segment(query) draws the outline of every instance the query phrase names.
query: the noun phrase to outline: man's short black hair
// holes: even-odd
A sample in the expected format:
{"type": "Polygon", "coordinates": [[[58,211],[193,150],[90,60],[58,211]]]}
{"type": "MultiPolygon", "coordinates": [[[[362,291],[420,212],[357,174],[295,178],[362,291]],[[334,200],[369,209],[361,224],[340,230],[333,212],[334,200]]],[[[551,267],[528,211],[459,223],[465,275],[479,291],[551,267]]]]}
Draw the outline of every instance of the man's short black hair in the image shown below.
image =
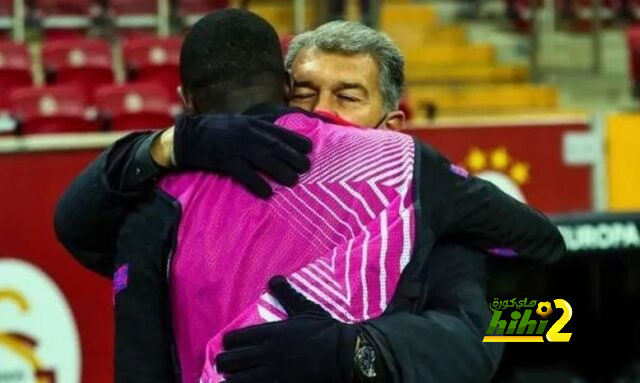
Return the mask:
{"type": "Polygon", "coordinates": [[[284,80],[284,64],[278,35],[272,25],[260,16],[245,10],[230,8],[211,13],[205,16],[196,23],[186,36],[182,44],[180,60],[180,73],[183,90],[194,98],[197,105],[203,103],[211,105],[214,90],[223,89],[227,90],[254,86],[278,87],[277,91],[282,91],[284,80]]]}

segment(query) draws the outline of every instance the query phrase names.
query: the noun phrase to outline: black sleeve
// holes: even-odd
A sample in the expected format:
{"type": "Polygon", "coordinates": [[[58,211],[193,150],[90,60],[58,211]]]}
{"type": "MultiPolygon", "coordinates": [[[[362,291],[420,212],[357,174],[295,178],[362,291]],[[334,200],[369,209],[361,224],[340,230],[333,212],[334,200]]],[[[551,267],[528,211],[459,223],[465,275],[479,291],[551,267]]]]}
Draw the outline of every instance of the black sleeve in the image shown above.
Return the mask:
{"type": "Polygon", "coordinates": [[[523,257],[539,259],[548,262],[555,261],[564,255],[565,245],[559,230],[552,224],[548,218],[528,205],[521,203],[503,192],[493,184],[469,174],[463,169],[452,164],[444,157],[431,148],[421,143],[417,143],[416,163],[418,168],[419,184],[418,188],[422,214],[437,239],[470,245],[496,255],[509,256],[519,255],[523,257]]]}
{"type": "Polygon", "coordinates": [[[84,266],[107,277],[111,277],[113,273],[116,242],[118,231],[128,211],[138,202],[148,197],[153,188],[155,178],[163,172],[153,161],[149,153],[150,144],[157,133],[142,132],[128,135],[118,141],[105,151],[80,174],[76,178],[64,193],[57,205],[54,220],[55,231],[58,239],[67,250],[84,266]]]}
{"type": "Polygon", "coordinates": [[[462,383],[466,382],[477,383],[490,381],[498,366],[503,350],[503,343],[482,343],[483,338],[491,319],[491,312],[486,296],[486,274],[485,257],[470,249],[457,245],[436,245],[429,256],[427,263],[429,270],[427,299],[424,307],[416,314],[405,312],[392,313],[366,322],[365,328],[380,351],[386,370],[386,382],[401,383],[462,383]]]}
{"type": "Polygon", "coordinates": [[[179,371],[177,361],[174,357],[171,305],[168,281],[168,267],[172,250],[176,242],[177,227],[180,217],[180,207],[174,200],[160,191],[156,191],[132,210],[122,222],[122,230],[118,236],[118,250],[115,260],[116,270],[114,280],[115,358],[115,383],[177,383],[176,375],[179,371]]]}

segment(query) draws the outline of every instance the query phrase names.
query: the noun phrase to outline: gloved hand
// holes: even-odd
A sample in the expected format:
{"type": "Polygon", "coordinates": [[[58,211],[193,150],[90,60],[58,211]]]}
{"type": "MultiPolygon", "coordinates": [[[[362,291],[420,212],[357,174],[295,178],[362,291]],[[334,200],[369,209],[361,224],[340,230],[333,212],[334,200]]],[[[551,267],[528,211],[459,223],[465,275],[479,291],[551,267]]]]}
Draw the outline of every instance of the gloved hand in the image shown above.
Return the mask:
{"type": "Polygon", "coordinates": [[[225,376],[227,383],[265,383],[269,382],[290,383],[349,383],[353,381],[353,358],[358,330],[356,326],[339,322],[333,318],[319,306],[308,300],[292,288],[284,277],[278,276],[269,280],[269,287],[272,294],[281,304],[290,316],[287,320],[248,327],[227,333],[223,339],[225,351],[218,356],[216,362],[217,370],[225,376]]]}
{"type": "Polygon", "coordinates": [[[286,186],[294,186],[298,181],[298,175],[309,170],[310,162],[306,155],[311,151],[311,140],[265,121],[239,114],[217,114],[215,115],[181,115],[176,121],[173,144],[176,166],[181,169],[205,170],[227,175],[243,185],[252,193],[262,198],[268,198],[273,192],[266,180],[259,175],[258,171],[263,172],[275,181],[286,186]]]}

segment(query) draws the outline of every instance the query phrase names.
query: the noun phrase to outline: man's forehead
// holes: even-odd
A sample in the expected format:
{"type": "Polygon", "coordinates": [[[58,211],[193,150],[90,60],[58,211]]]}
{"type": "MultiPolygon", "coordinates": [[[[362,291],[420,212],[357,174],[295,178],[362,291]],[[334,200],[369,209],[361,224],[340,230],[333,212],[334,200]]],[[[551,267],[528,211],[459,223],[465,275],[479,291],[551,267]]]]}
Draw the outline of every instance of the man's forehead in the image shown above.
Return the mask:
{"type": "Polygon", "coordinates": [[[357,83],[370,86],[376,84],[379,75],[376,63],[373,57],[369,54],[364,53],[360,54],[344,54],[333,52],[328,52],[315,48],[308,48],[301,51],[297,56],[293,63],[291,70],[296,81],[327,82],[349,84],[357,83]]]}

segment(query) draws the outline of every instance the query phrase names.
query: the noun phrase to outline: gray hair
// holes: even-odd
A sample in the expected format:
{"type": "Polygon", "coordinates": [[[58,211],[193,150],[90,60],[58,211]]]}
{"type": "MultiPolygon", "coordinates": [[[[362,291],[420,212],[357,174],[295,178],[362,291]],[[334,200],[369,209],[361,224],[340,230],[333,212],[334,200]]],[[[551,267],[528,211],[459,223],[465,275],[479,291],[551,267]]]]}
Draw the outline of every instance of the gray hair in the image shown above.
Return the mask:
{"type": "Polygon", "coordinates": [[[355,54],[370,54],[377,63],[380,74],[379,83],[384,107],[387,112],[396,109],[402,96],[404,85],[404,57],[389,36],[357,22],[341,21],[334,21],[322,25],[314,30],[303,33],[294,37],[290,43],[285,60],[285,68],[290,69],[299,53],[305,48],[317,48],[323,51],[339,53],[350,55],[355,54]]]}

